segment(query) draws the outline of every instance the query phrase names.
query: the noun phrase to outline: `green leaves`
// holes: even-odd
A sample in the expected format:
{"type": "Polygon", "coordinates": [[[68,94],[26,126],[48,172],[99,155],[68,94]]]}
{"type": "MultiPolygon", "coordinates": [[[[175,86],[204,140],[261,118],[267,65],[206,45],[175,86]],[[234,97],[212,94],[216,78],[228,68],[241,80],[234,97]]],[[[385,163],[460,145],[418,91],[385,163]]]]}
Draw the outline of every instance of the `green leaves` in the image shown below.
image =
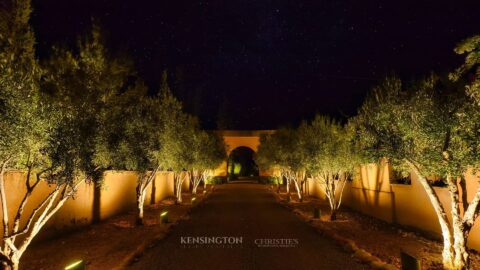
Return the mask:
{"type": "Polygon", "coordinates": [[[477,166],[479,160],[478,153],[479,144],[478,139],[472,139],[480,135],[478,127],[478,114],[474,104],[465,94],[460,85],[454,84],[435,76],[431,76],[406,86],[398,78],[390,77],[373,89],[361,108],[358,115],[349,121],[353,129],[357,146],[365,159],[370,162],[375,161],[382,157],[387,157],[396,170],[402,171],[408,169],[404,162],[408,160],[418,166],[424,175],[433,175],[444,177],[448,175],[455,176],[462,176],[470,166],[477,166]]]}
{"type": "Polygon", "coordinates": [[[306,156],[305,160],[307,167],[307,171],[313,174],[320,174],[339,175],[343,176],[350,175],[354,172],[355,166],[359,165],[359,161],[354,150],[351,140],[351,135],[348,128],[344,127],[333,119],[325,116],[316,116],[314,120],[310,123],[304,123],[299,130],[302,135],[302,151],[304,151],[306,156]]]}
{"type": "MultiPolygon", "coordinates": [[[[42,86],[55,113],[57,123],[45,151],[52,160],[51,177],[57,181],[74,182],[76,177],[85,177],[90,180],[100,181],[103,169],[113,166],[106,161],[112,161],[105,153],[108,148],[107,139],[99,137],[106,135],[105,128],[108,123],[107,117],[113,117],[111,110],[115,108],[115,99],[126,86],[127,80],[132,73],[129,61],[111,57],[107,52],[102,41],[100,29],[94,25],[90,34],[79,41],[78,51],[54,48],[52,57],[44,63],[45,74],[42,86]]],[[[115,126],[109,126],[115,130],[115,126]]]]}
{"type": "Polygon", "coordinates": [[[298,133],[294,129],[288,128],[279,128],[273,135],[262,135],[256,159],[260,166],[266,169],[277,168],[282,168],[290,170],[300,170],[304,165],[302,154],[298,147],[300,142],[297,137],[298,133]]]}
{"type": "Polygon", "coordinates": [[[467,78],[468,81],[465,87],[468,94],[480,105],[480,36],[473,36],[466,39],[457,44],[456,48],[454,49],[457,54],[465,54],[465,62],[453,72],[449,74],[450,79],[454,81],[458,80],[463,76],[467,75],[470,78],[467,78]]]}
{"type": "Polygon", "coordinates": [[[0,28],[2,32],[0,39],[0,155],[0,162],[10,158],[10,167],[21,169],[37,160],[42,160],[38,156],[41,148],[45,142],[48,131],[48,122],[45,116],[46,107],[42,100],[41,94],[39,90],[40,69],[34,54],[35,50],[34,46],[35,42],[32,30],[28,23],[30,11],[30,1],[17,1],[4,9],[0,8],[0,28]]]}

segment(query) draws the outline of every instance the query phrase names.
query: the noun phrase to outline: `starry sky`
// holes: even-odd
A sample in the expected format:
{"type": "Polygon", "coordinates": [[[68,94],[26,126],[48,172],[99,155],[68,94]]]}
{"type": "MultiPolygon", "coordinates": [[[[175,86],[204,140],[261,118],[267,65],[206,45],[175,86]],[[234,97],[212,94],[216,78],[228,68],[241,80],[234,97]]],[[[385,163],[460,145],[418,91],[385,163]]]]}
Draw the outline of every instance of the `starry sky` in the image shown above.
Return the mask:
{"type": "Polygon", "coordinates": [[[225,1],[97,0],[32,0],[34,10],[32,22],[37,37],[39,56],[46,57],[51,46],[57,44],[72,46],[78,36],[88,31],[92,17],[100,22],[106,34],[107,45],[111,51],[126,51],[134,60],[138,71],[154,93],[158,89],[161,72],[168,69],[170,85],[175,94],[184,102],[186,110],[199,116],[204,128],[215,129],[219,111],[231,129],[272,129],[281,125],[296,124],[303,119],[308,119],[317,113],[326,114],[341,119],[354,115],[369,89],[388,74],[393,72],[408,80],[420,77],[432,71],[443,73],[450,71],[464,60],[452,51],[456,43],[469,36],[480,33],[480,1],[398,1],[356,0],[342,1],[232,0],[225,1]]]}

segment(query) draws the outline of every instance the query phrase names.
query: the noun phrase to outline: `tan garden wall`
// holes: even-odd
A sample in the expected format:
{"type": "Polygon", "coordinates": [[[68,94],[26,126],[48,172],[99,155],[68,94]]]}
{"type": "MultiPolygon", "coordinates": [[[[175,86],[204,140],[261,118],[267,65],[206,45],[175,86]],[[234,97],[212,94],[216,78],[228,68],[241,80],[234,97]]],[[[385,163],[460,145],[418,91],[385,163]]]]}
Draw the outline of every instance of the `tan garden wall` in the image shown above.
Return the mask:
{"type": "MultiPolygon", "coordinates": [[[[411,181],[411,185],[394,184],[390,184],[390,172],[388,166],[378,166],[374,164],[362,166],[361,173],[351,182],[347,183],[344,192],[343,201],[343,205],[369,215],[383,220],[389,222],[416,228],[434,235],[441,238],[441,230],[433,208],[423,188],[417,179],[416,175],[412,174],[411,181]]],[[[468,241],[470,247],[480,251],[480,221],[477,220],[470,234],[468,241]]],[[[450,200],[447,188],[437,188],[436,186],[435,190],[450,219],[450,200]]],[[[470,174],[466,175],[467,193],[467,198],[469,202],[474,195],[478,186],[477,178],[470,174]]],[[[325,195],[321,191],[320,184],[310,179],[308,182],[308,191],[310,195],[325,199],[325,195]]]]}
{"type": "MultiPolygon", "coordinates": [[[[94,185],[85,183],[80,184],[76,193],[73,199],[69,199],[59,211],[51,218],[42,231],[42,236],[50,236],[60,232],[86,225],[91,224],[95,217],[101,220],[120,214],[135,208],[136,204],[136,189],[137,173],[129,171],[106,171],[104,177],[104,183],[102,187],[96,189],[94,185]]],[[[9,218],[11,223],[26,190],[24,173],[20,172],[10,172],[5,175],[5,186],[8,205],[9,218]]],[[[173,172],[157,172],[153,185],[155,192],[152,194],[152,184],[149,185],[145,202],[146,205],[157,202],[169,196],[174,196],[173,172]]],[[[53,187],[42,181],[35,189],[30,198],[21,221],[21,225],[25,224],[28,217],[35,207],[46,197],[53,187]]],[[[183,190],[189,190],[189,181],[184,182],[183,190]]],[[[4,214],[0,212],[0,218],[4,214]]],[[[4,235],[2,230],[0,235],[4,235]]]]}

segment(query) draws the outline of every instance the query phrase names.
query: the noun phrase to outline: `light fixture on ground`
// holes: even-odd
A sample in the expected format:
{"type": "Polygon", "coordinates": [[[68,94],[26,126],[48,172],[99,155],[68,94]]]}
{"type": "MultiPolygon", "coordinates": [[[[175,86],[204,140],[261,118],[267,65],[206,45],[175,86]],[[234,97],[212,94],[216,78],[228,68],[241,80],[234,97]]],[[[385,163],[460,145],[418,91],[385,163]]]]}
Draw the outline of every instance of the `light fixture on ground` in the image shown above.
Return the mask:
{"type": "Polygon", "coordinates": [[[195,204],[196,202],[196,197],[192,197],[191,200],[191,204],[195,204]]]}
{"type": "Polygon", "coordinates": [[[83,260],[78,260],[80,261],[77,261],[69,265],[64,268],[66,270],[84,270],[85,268],[85,264],[83,260]]]}
{"type": "Polygon", "coordinates": [[[169,222],[168,217],[168,211],[164,211],[162,213],[161,211],[160,217],[161,219],[161,223],[167,223],[169,222]]]}
{"type": "Polygon", "coordinates": [[[421,270],[421,265],[419,260],[415,257],[403,251],[400,252],[401,258],[402,269],[409,270],[421,270]]]}

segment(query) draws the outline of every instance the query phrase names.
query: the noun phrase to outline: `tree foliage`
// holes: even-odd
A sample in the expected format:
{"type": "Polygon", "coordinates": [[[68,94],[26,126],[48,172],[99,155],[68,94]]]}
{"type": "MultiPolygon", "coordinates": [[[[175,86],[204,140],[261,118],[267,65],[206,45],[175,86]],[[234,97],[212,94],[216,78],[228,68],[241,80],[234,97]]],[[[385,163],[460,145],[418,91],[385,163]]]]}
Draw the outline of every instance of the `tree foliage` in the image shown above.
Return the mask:
{"type": "Polygon", "coordinates": [[[357,168],[359,161],[353,147],[352,138],[349,128],[342,125],[329,117],[323,116],[316,116],[312,122],[303,124],[299,129],[301,135],[302,146],[301,150],[305,153],[305,159],[308,175],[320,184],[321,188],[328,200],[331,210],[331,220],[336,220],[336,210],[340,207],[344,188],[347,180],[351,178],[357,168]]]}
{"type": "Polygon", "coordinates": [[[280,177],[285,179],[287,183],[287,191],[290,195],[290,183],[294,184],[299,200],[302,200],[302,193],[301,186],[306,178],[306,170],[305,153],[302,148],[300,134],[297,129],[283,127],[277,130],[274,134],[262,136],[260,140],[261,143],[256,158],[259,166],[265,169],[271,169],[275,171],[279,171],[280,177]]]}
{"type": "Polygon", "coordinates": [[[406,84],[396,77],[389,77],[372,91],[359,111],[359,115],[350,120],[355,128],[356,138],[362,154],[369,162],[385,156],[397,171],[413,171],[426,191],[435,210],[443,232],[444,246],[443,257],[445,267],[459,269],[468,268],[468,252],[466,252],[466,240],[474,221],[478,214],[478,206],[480,198],[480,188],[469,203],[465,202],[463,216],[460,209],[459,186],[464,186],[464,176],[470,169],[477,170],[480,163],[480,143],[478,139],[480,135],[479,115],[477,106],[461,87],[433,75],[420,81],[406,84]],[[427,177],[430,176],[442,177],[446,183],[450,194],[452,221],[448,219],[445,210],[427,177]]]}
{"type": "Polygon", "coordinates": [[[46,73],[43,85],[44,91],[48,93],[51,102],[56,109],[61,123],[55,130],[55,135],[51,138],[52,142],[48,149],[49,155],[53,157],[53,165],[56,169],[55,175],[72,179],[80,177],[96,181],[101,179],[103,171],[94,161],[98,144],[98,137],[100,128],[104,124],[101,117],[125,85],[131,72],[131,67],[127,60],[119,60],[109,55],[105,47],[100,28],[93,24],[91,33],[84,38],[78,40],[78,51],[55,48],[50,59],[45,64],[46,73]]]}
{"type": "Polygon", "coordinates": [[[197,131],[194,136],[194,144],[191,145],[190,152],[193,157],[193,162],[191,166],[192,193],[196,194],[197,186],[203,181],[205,189],[206,180],[212,176],[213,172],[226,158],[225,144],[223,138],[213,133],[202,131],[197,131]]]}
{"type": "Polygon", "coordinates": [[[466,90],[469,95],[476,100],[477,103],[480,104],[480,35],[476,35],[468,38],[462,41],[456,46],[455,51],[458,54],[465,54],[465,62],[453,72],[450,74],[450,78],[454,81],[459,80],[462,76],[466,75],[470,75],[469,79],[468,77],[469,82],[466,86],[466,90]]]}

